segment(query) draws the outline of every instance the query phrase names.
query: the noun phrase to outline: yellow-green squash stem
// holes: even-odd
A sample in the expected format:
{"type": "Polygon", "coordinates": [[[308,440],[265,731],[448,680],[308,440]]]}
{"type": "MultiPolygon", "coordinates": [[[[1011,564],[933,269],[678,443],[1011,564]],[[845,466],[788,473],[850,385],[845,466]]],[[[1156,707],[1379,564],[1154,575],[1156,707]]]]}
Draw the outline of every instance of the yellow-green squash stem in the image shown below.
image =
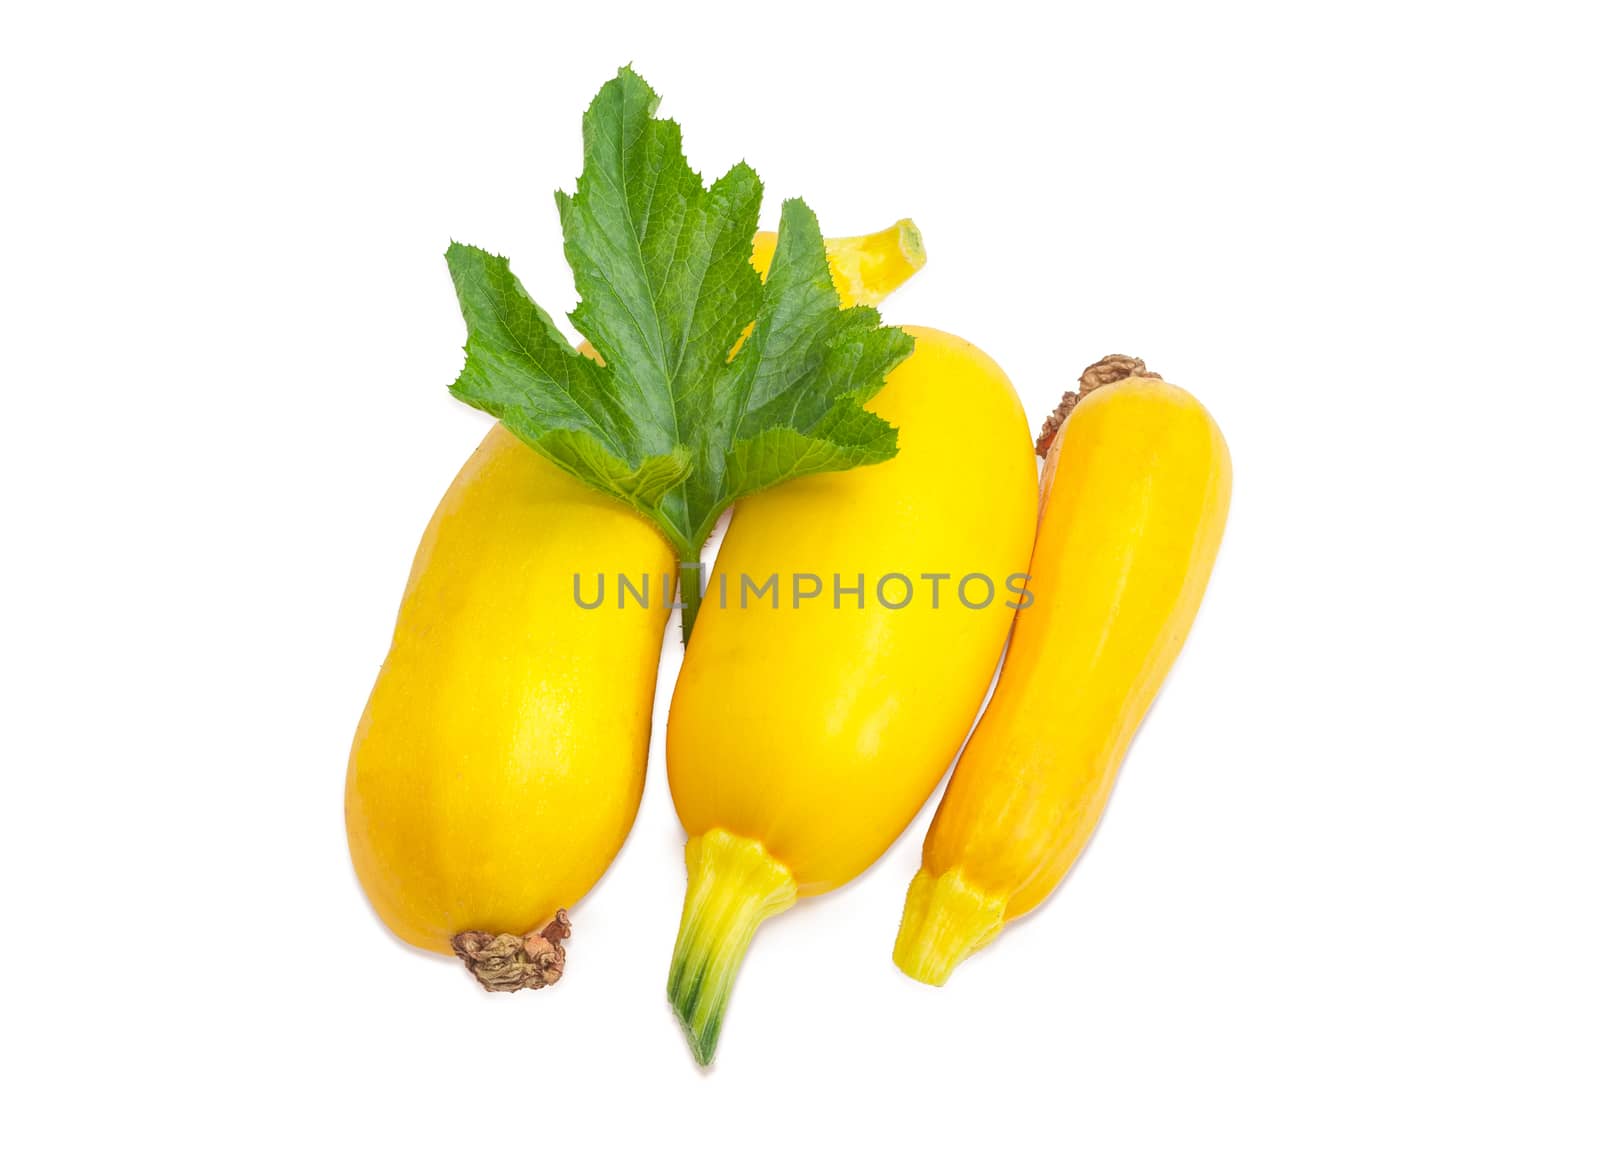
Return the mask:
{"type": "Polygon", "coordinates": [[[999,932],[1004,920],[1006,900],[992,896],[968,883],[957,868],[935,876],[924,869],[917,873],[910,888],[893,954],[895,964],[909,976],[932,986],[942,986],[959,963],[985,945],[999,932]]]}
{"type": "Polygon", "coordinates": [[[903,219],[886,230],[854,238],[844,238],[829,253],[830,266],[836,283],[847,304],[876,305],[924,266],[926,257],[920,233],[911,219],[903,219]]]}
{"type": "Polygon", "coordinates": [[[737,836],[719,828],[690,839],[686,846],[688,885],[668,982],[669,999],[700,1065],[709,1065],[714,1054],[732,984],[758,926],[766,918],[795,904],[797,887],[791,873],[755,840],[737,836]]]}

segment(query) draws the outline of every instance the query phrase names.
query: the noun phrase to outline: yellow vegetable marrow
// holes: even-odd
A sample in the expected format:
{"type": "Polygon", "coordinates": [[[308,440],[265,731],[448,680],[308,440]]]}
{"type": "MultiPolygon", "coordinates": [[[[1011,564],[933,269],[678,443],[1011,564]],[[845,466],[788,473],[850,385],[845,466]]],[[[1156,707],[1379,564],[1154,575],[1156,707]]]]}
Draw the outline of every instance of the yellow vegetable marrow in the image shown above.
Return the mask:
{"type": "MultiPolygon", "coordinates": [[[[356,733],[347,771],[346,823],[354,870],[379,917],[402,940],[437,953],[456,952],[489,989],[539,988],[561,977],[568,908],[588,892],[618,852],[635,818],[644,779],[658,659],[677,567],[672,548],[644,517],[565,473],[497,424],[458,475],[438,507],[416,555],[390,648],[356,733]],[[585,601],[593,601],[593,576],[649,576],[650,606],[619,606],[614,594],[593,610],[576,604],[574,575],[583,575],[585,601]]],[[[922,263],[915,229],[899,227],[869,236],[827,242],[834,272],[865,277],[840,294],[880,299],[922,263]]],[[[762,233],[755,246],[770,261],[773,234],[762,233]]]]}
{"type": "Polygon", "coordinates": [[[1025,571],[1037,512],[1037,477],[1023,410],[1005,373],[975,346],[936,330],[911,328],[915,352],[891,373],[869,407],[899,428],[899,454],[887,463],[799,479],[743,501],[734,511],[674,693],[667,733],[668,772],[674,803],[687,834],[688,889],[669,978],[669,996],[701,1064],[710,1062],[735,974],[759,922],[796,901],[846,883],[879,857],[924,803],[959,746],[983,700],[1014,612],[1006,606],[1008,579],[1025,571]],[[775,576],[776,595],[747,595],[775,576]],[[989,600],[977,576],[994,584],[989,600]]]}
{"type": "Polygon", "coordinates": [[[560,944],[533,931],[584,895],[605,871],[633,824],[643,785],[658,658],[668,611],[652,593],[652,606],[581,608],[575,600],[574,575],[649,574],[650,591],[671,593],[676,559],[670,546],[644,517],[581,483],[497,425],[459,474],[434,515],[417,554],[390,650],[357,731],[347,779],[347,829],[356,872],[379,916],[402,940],[440,953],[456,947],[479,978],[539,986],[560,977],[560,944]]]}
{"type": "Polygon", "coordinates": [[[992,939],[1004,924],[1034,908],[1060,883],[1086,845],[1103,811],[1127,748],[1185,640],[1202,598],[1222,536],[1231,488],[1230,456],[1219,429],[1195,397],[1147,372],[1137,360],[1112,356],[1086,371],[1082,385],[1052,420],[1042,491],[1044,500],[1030,572],[1034,604],[1018,613],[1011,644],[994,696],[962,755],[925,841],[921,869],[911,884],[893,957],[899,967],[916,980],[941,986],[959,962],[992,939]]]}

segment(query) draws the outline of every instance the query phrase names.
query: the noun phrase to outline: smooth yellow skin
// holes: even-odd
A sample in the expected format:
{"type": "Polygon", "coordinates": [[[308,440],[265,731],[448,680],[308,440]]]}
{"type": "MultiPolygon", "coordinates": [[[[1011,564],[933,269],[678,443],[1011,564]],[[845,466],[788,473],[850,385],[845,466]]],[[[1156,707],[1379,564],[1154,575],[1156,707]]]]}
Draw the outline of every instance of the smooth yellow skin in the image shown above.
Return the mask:
{"type": "MultiPolygon", "coordinates": [[[[1006,578],[1025,571],[1036,518],[1036,471],[1022,406],[1000,367],[970,343],[936,330],[910,327],[917,345],[868,406],[899,428],[899,455],[882,464],[802,478],[741,502],[725,538],[673,697],[667,736],[668,775],[677,812],[690,837],[718,828],[756,841],[792,874],[799,896],[818,894],[845,883],[878,859],[926,800],[965,736],[987,689],[1014,612],[1004,606],[1006,578]],[[921,573],[987,574],[998,590],[990,607],[969,610],[956,599],[956,578],[943,581],[937,610],[921,573]],[[910,606],[890,611],[874,595],[880,575],[905,573],[917,588],[910,606]],[[786,595],[774,610],[768,598],[739,609],[741,574],[760,584],[775,572],[786,595]],[[833,608],[833,573],[853,587],[857,573],[866,575],[866,606],[833,608]],[[798,572],[821,576],[824,596],[793,606],[792,584],[798,572]],[[723,575],[728,583],[728,606],[720,602],[723,575]]],[[[904,589],[891,582],[888,599],[898,603],[904,589]]]]}
{"type": "Polygon", "coordinates": [[[347,776],[346,817],[352,861],[374,909],[397,937],[425,949],[449,954],[452,935],[468,930],[525,934],[581,898],[603,874],[632,826],[644,782],[657,666],[668,611],[657,592],[672,592],[677,561],[668,543],[642,516],[579,482],[497,425],[460,472],[434,514],[416,556],[389,651],[356,734],[347,776]],[[651,577],[651,608],[615,606],[616,573],[651,577]],[[593,600],[597,573],[609,578],[604,606],[588,611],[575,603],[573,575],[582,572],[584,599],[593,600]]]}
{"type": "Polygon", "coordinates": [[[1197,613],[1222,537],[1231,491],[1231,464],[1224,438],[1204,408],[1188,392],[1154,379],[1137,377],[1094,391],[1075,408],[1051,447],[1045,469],[1040,525],[1030,569],[1035,603],[1018,614],[1007,659],[992,700],[959,761],[924,844],[922,868],[909,893],[895,960],[912,976],[939,985],[961,959],[990,940],[1001,925],[1036,907],[1064,878],[1090,838],[1106,804],[1128,746],[1178,654],[1197,613]]]}

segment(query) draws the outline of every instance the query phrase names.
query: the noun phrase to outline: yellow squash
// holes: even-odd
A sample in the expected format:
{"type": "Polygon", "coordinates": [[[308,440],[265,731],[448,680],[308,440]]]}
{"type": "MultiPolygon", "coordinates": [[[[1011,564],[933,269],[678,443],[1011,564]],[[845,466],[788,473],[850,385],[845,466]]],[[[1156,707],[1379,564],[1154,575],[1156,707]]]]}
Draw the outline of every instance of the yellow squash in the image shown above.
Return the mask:
{"type": "Polygon", "coordinates": [[[981,705],[1013,615],[1006,581],[1025,572],[1037,510],[1037,478],[1023,410],[1004,372],[976,347],[940,331],[912,327],[916,350],[890,376],[869,407],[899,428],[899,455],[886,463],[794,481],[741,502],[724,540],[674,694],[667,733],[668,778],[687,841],[688,887],[668,992],[701,1063],[711,1059],[734,975],[759,922],[797,900],[842,885],[870,865],[904,829],[944,772],[981,705]]]}
{"type": "Polygon", "coordinates": [[[1062,407],[1070,412],[1048,449],[1038,536],[1030,568],[1033,605],[1019,612],[1008,655],[993,698],[961,757],[926,839],[921,869],[911,885],[893,958],[901,969],[920,981],[941,986],[959,962],[992,939],[1004,924],[1034,908],[1059,884],[1083,849],[1101,815],[1129,744],[1183,644],[1200,604],[1222,536],[1230,496],[1231,464],[1223,436],[1198,400],[1123,356],[1111,356],[1085,373],[1081,403],[1072,395],[1062,407]]]}
{"type": "MultiPolygon", "coordinates": [[[[560,976],[568,927],[564,910],[583,896],[607,869],[631,827],[642,793],[659,654],[677,567],[672,548],[642,516],[573,478],[496,425],[458,475],[438,507],[416,555],[389,652],[358,727],[347,772],[346,823],[354,869],[376,912],[397,936],[426,950],[457,953],[487,988],[506,990],[549,984],[560,976]],[[651,606],[617,606],[617,573],[637,584],[648,575],[651,606]],[[584,602],[594,602],[597,576],[607,575],[612,592],[597,609],[575,602],[576,575],[582,575],[584,602]]],[[[905,223],[882,233],[826,242],[843,298],[879,299],[921,266],[916,230],[905,223]]],[[[757,269],[771,261],[773,233],[755,239],[757,269]]]]}
{"type": "Polygon", "coordinates": [[[357,731],[347,778],[347,829],[356,873],[380,917],[402,940],[446,954],[459,933],[483,933],[492,940],[460,942],[464,959],[481,977],[516,969],[536,985],[560,976],[556,943],[531,932],[585,894],[605,870],[630,829],[642,792],[658,658],[676,564],[672,548],[642,515],[580,483],[497,424],[459,474],[434,515],[417,554],[389,652],[357,731]],[[578,606],[573,577],[582,574],[585,602],[593,602],[596,575],[649,575],[652,607],[578,606]],[[506,940],[499,956],[478,957],[497,935],[529,934],[524,957],[506,940]]]}

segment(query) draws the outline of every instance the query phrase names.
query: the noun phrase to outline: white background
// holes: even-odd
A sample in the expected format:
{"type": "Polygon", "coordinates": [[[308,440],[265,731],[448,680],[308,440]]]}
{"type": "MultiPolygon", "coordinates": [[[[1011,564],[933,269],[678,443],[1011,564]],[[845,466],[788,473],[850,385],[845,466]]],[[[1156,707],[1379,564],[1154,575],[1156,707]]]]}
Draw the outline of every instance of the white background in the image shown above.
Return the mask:
{"type": "MultiPolygon", "coordinates": [[[[12,6],[1,24],[0,392],[3,952],[4,1156],[12,1169],[106,1167],[585,1168],[603,1160],[738,1168],[1063,1166],[1094,1170],[1593,1169],[1600,1165],[1596,548],[1597,268],[1594,34],[1575,5],[1017,6],[991,2],[942,14],[926,4],[379,6],[12,6]],[[482,995],[454,963],[399,946],[370,914],[347,863],[341,808],[345,756],[428,512],[487,424],[447,395],[464,336],[441,254],[452,235],[507,253],[534,295],[559,314],[574,301],[550,193],[578,172],[580,110],[627,60],[654,84],[706,173],[748,157],[777,199],[801,193],[835,234],[917,218],[932,259],[886,316],[960,332],[1009,369],[1036,424],[1086,362],[1128,350],[1205,400],[1230,438],[1237,476],[1231,526],[1200,622],[1130,758],[1094,848],[1054,899],[934,991],[900,976],[888,954],[931,807],[863,879],[763,927],[738,983],[715,1069],[696,1070],[663,997],[683,886],[681,843],[658,750],[633,836],[602,884],[578,907],[567,980],[544,994],[482,995]]],[[[668,641],[657,730],[679,658],[668,641]]]]}

